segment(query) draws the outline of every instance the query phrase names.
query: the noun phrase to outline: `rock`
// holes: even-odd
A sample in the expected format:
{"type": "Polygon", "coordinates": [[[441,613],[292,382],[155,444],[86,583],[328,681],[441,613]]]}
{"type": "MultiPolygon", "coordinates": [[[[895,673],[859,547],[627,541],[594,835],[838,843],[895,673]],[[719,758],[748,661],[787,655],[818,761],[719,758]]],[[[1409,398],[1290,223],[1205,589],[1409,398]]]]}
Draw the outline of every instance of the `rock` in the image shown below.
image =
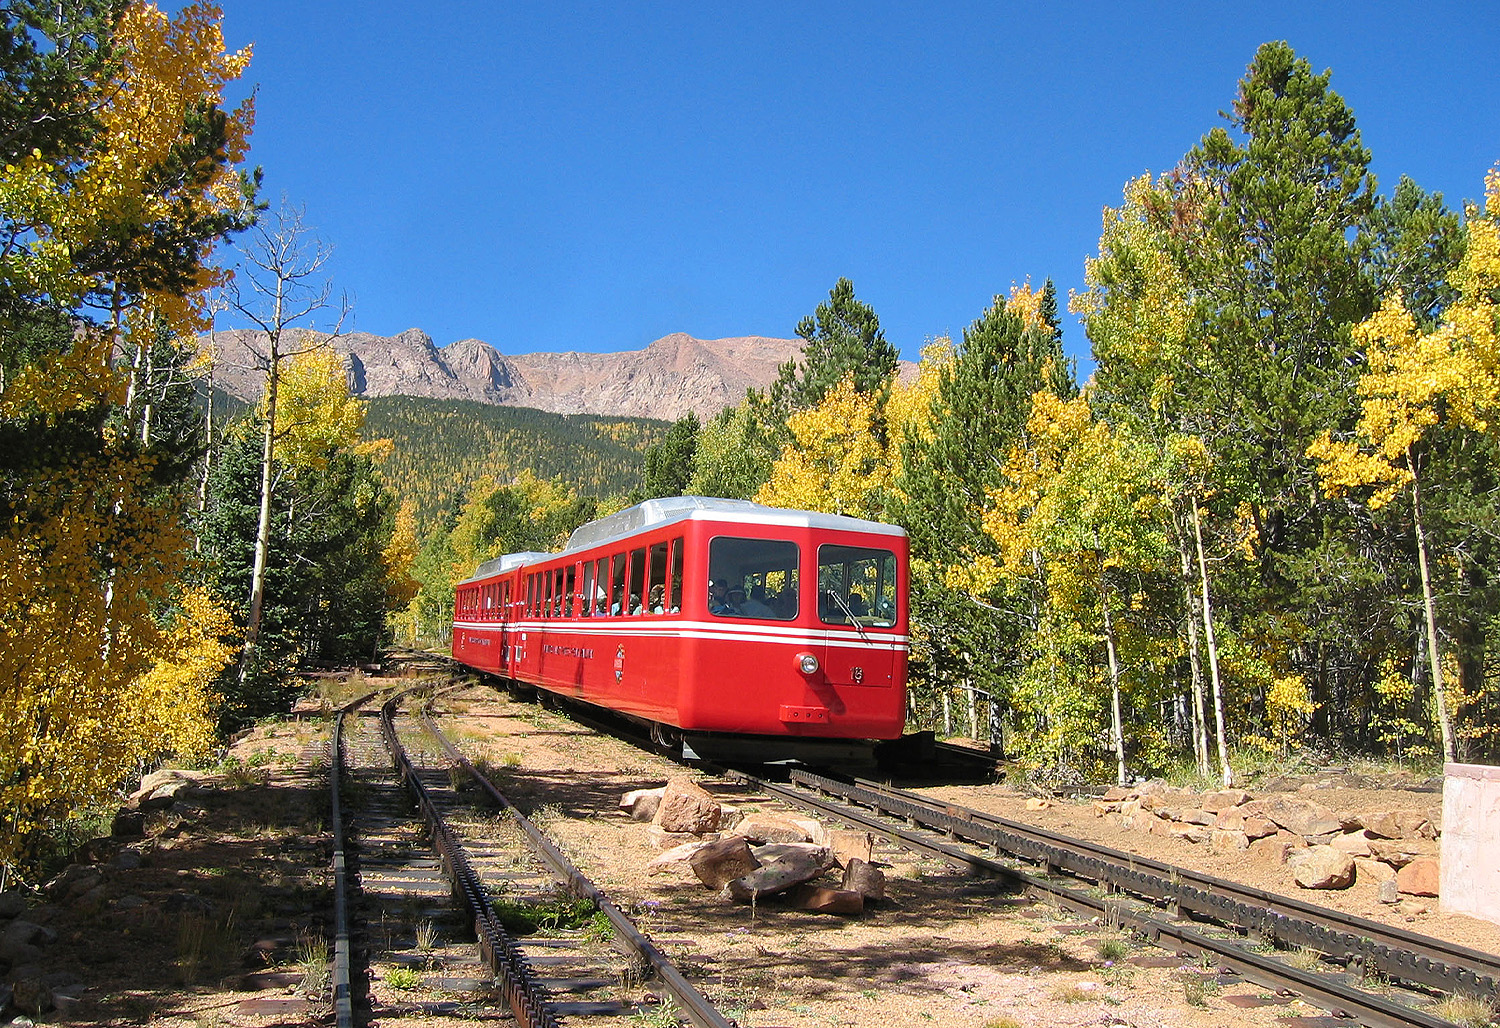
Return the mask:
{"type": "Polygon", "coordinates": [[[1245,832],[1248,837],[1253,840],[1275,835],[1278,830],[1275,824],[1266,818],[1255,816],[1242,817],[1241,830],[1245,832]]]}
{"type": "Polygon", "coordinates": [[[1038,811],[1049,808],[1052,804],[1050,800],[1038,797],[1030,797],[1025,802],[1025,810],[1030,811],[1038,811]]]}
{"type": "Polygon", "coordinates": [[[1100,798],[1106,802],[1116,802],[1123,801],[1134,796],[1135,791],[1129,788],[1120,786],[1115,786],[1108,789],[1100,798]]]}
{"type": "Polygon", "coordinates": [[[1211,827],[1217,830],[1223,830],[1242,831],[1245,817],[1241,811],[1234,807],[1230,807],[1217,813],[1211,827]]]}
{"type": "Polygon", "coordinates": [[[19,890],[0,891],[0,919],[8,919],[17,917],[26,911],[28,905],[26,895],[19,890]]]}
{"type": "Polygon", "coordinates": [[[1330,843],[1333,847],[1354,857],[1365,857],[1370,855],[1369,837],[1364,829],[1347,833],[1335,837],[1330,843]]]}
{"type": "Polygon", "coordinates": [[[1183,823],[1207,827],[1213,825],[1216,819],[1216,814],[1201,808],[1190,808],[1182,811],[1177,819],[1183,823]]]}
{"type": "Polygon", "coordinates": [[[716,833],[701,835],[689,832],[668,832],[653,824],[648,829],[648,839],[653,849],[659,852],[665,852],[684,845],[700,844],[717,840],[720,836],[716,833]]]}
{"type": "Polygon", "coordinates": [[[199,792],[199,776],[194,773],[176,769],[164,769],[145,776],[140,789],[130,795],[129,804],[140,810],[164,809],[180,799],[184,800],[199,792]]]}
{"type": "Polygon", "coordinates": [[[701,846],[689,856],[688,862],[699,879],[709,889],[718,891],[730,882],[758,869],[762,863],[753,855],[745,837],[736,835],[701,846]]]}
{"type": "Polygon", "coordinates": [[[633,790],[625,793],[619,802],[619,809],[628,814],[633,820],[647,822],[654,819],[665,791],[665,786],[656,788],[633,790]]]}
{"type": "Polygon", "coordinates": [[[1399,892],[1408,895],[1435,897],[1439,895],[1440,873],[1438,860],[1430,858],[1416,858],[1397,870],[1396,878],[1399,892]]]}
{"type": "Polygon", "coordinates": [[[1439,834],[1435,825],[1425,814],[1416,810],[1399,810],[1394,813],[1397,826],[1401,833],[1401,838],[1435,840],[1439,834]]]}
{"type": "Polygon", "coordinates": [[[114,816],[111,827],[111,836],[117,838],[140,838],[144,836],[145,830],[145,817],[141,811],[122,807],[114,816]]]}
{"type": "Polygon", "coordinates": [[[199,895],[182,890],[178,890],[168,894],[162,905],[163,910],[168,913],[187,913],[208,916],[213,912],[213,905],[211,901],[199,895]]]}
{"type": "Polygon", "coordinates": [[[734,828],[735,833],[756,844],[803,842],[812,842],[813,840],[805,825],[785,816],[769,813],[753,813],[745,815],[734,828]]]}
{"type": "Polygon", "coordinates": [[[828,834],[828,844],[836,863],[847,868],[851,860],[860,860],[867,863],[872,859],[873,839],[871,833],[845,829],[833,829],[828,834]]]}
{"type": "Polygon", "coordinates": [[[1378,882],[1378,901],[1384,904],[1396,904],[1400,901],[1399,886],[1393,874],[1391,878],[1378,882]]]}
{"type": "Polygon", "coordinates": [[[1318,845],[1290,854],[1287,859],[1287,866],[1292,869],[1294,880],[1298,886],[1308,889],[1340,889],[1348,887],[1354,880],[1355,869],[1352,857],[1330,846],[1318,845]]]}
{"type": "Polygon", "coordinates": [[[1372,838],[1368,843],[1372,856],[1398,868],[1402,867],[1416,859],[1438,857],[1438,845],[1435,840],[1413,839],[1381,840],[1372,838]]]}
{"type": "Polygon", "coordinates": [[[1281,828],[1300,836],[1319,836],[1343,831],[1344,821],[1328,807],[1313,801],[1282,796],[1270,798],[1251,801],[1242,806],[1246,816],[1259,816],[1271,821],[1281,828]]]}
{"type": "Polygon", "coordinates": [[[1415,900],[1403,899],[1396,904],[1396,911],[1412,920],[1419,915],[1428,913],[1430,909],[1429,905],[1415,900]]]}
{"type": "Polygon", "coordinates": [[[1210,843],[1211,852],[1218,854],[1229,853],[1247,850],[1250,844],[1249,838],[1243,831],[1224,829],[1212,829],[1210,843]]]}
{"type": "Polygon", "coordinates": [[[92,866],[80,864],[72,864],[46,884],[45,889],[48,895],[54,899],[65,899],[82,894],[98,885],[102,880],[102,874],[92,866]]]}
{"type": "Polygon", "coordinates": [[[828,836],[829,830],[823,823],[814,818],[797,817],[793,816],[787,819],[805,830],[808,841],[821,846],[829,846],[828,836]]]}
{"type": "Polygon", "coordinates": [[[1122,817],[1133,817],[1139,814],[1142,809],[1141,801],[1137,798],[1131,798],[1122,801],[1120,805],[1120,813],[1122,817]]]}
{"type": "Polygon", "coordinates": [[[111,867],[122,870],[133,870],[141,867],[144,861],[142,856],[138,851],[130,849],[122,849],[110,862],[111,867]]]}
{"type": "Polygon", "coordinates": [[[885,880],[883,872],[866,861],[854,857],[846,865],[842,882],[842,889],[860,894],[865,900],[883,900],[885,896],[885,880]]]}
{"type": "Polygon", "coordinates": [[[134,894],[127,894],[116,901],[115,908],[121,911],[137,909],[147,904],[147,901],[141,896],[134,894]]]}
{"type": "Polygon", "coordinates": [[[1357,881],[1372,882],[1378,884],[1395,880],[1396,870],[1388,864],[1372,858],[1355,856],[1356,877],[1357,881]]]}
{"type": "Polygon", "coordinates": [[[701,835],[716,830],[721,818],[721,806],[707,791],[687,777],[675,777],[668,782],[658,809],[653,819],[654,824],[668,832],[683,832],[701,835]]]}
{"type": "Polygon", "coordinates": [[[1361,826],[1370,836],[1385,839],[1392,839],[1399,838],[1402,834],[1394,812],[1388,811],[1371,812],[1360,815],[1361,826]]]}
{"type": "Polygon", "coordinates": [[[34,1016],[40,1015],[52,1010],[54,1005],[50,988],[46,985],[40,974],[28,973],[17,977],[13,983],[13,993],[11,1002],[19,1009],[34,1016]]]}
{"type": "Polygon", "coordinates": [[[1244,790],[1234,789],[1226,789],[1204,795],[1201,805],[1203,810],[1216,814],[1239,806],[1247,802],[1250,798],[1250,794],[1244,790]]]}
{"type": "Polygon", "coordinates": [[[49,945],[57,941],[57,933],[52,928],[29,921],[17,919],[12,921],[0,934],[0,943],[15,943],[27,945],[49,945]]]}
{"type": "Polygon", "coordinates": [[[859,914],[863,911],[864,897],[858,892],[834,889],[827,887],[802,884],[789,896],[793,904],[799,909],[815,912],[848,915],[859,914]]]}
{"type": "Polygon", "coordinates": [[[762,866],[746,875],[732,881],[728,885],[729,894],[741,902],[782,892],[815,878],[831,865],[832,859],[828,849],[808,844],[786,843],[759,847],[752,851],[762,866]]]}
{"type": "Polygon", "coordinates": [[[1168,830],[1168,835],[1196,844],[1208,841],[1212,832],[1204,827],[1188,824],[1174,824],[1168,830]]]}
{"type": "Polygon", "coordinates": [[[1118,813],[1120,806],[1120,802],[1110,802],[1099,800],[1092,801],[1092,810],[1095,817],[1101,818],[1111,813],[1118,813]]]}

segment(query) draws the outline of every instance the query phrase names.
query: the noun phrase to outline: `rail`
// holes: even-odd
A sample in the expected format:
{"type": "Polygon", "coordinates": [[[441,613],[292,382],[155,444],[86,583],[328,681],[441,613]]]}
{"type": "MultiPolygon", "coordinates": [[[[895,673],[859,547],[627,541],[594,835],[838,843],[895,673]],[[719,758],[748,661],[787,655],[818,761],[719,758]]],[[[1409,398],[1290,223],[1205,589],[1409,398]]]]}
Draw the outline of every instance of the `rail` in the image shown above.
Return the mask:
{"type": "MultiPolygon", "coordinates": [[[[1157,911],[1132,906],[1126,896],[1064,883],[1045,873],[1019,869],[937,837],[917,825],[932,813],[918,807],[904,814],[890,812],[884,817],[809,793],[805,788],[778,784],[735,771],[736,776],[788,802],[873,833],[914,851],[939,857],[958,866],[1005,880],[1035,897],[1114,926],[1131,929],[1152,943],[1194,956],[1209,956],[1218,964],[1265,988],[1290,990],[1337,1015],[1352,1017],[1369,1028],[1448,1028],[1451,1023],[1428,1012],[1364,990],[1326,974],[1305,970],[1242,946],[1238,940],[1221,939],[1160,916],[1157,911]],[[898,817],[911,823],[904,824],[885,819],[898,817]]],[[[934,816],[931,827],[946,833],[946,827],[934,816]]],[[[795,771],[796,777],[819,778],[795,771]]],[[[822,779],[836,787],[842,784],[822,779]]]]}
{"type": "Polygon", "coordinates": [[[650,969],[671,994],[681,1012],[702,1028],[734,1028],[735,1022],[725,1018],[701,992],[686,979],[667,956],[593,883],[527,818],[450,742],[431,717],[430,704],[422,710],[423,723],[448,757],[468,774],[481,790],[519,826],[535,853],[576,895],[589,901],[608,918],[620,940],[650,969]]]}
{"type": "Polygon", "coordinates": [[[1369,919],[1114,849],[1011,820],[863,780],[850,784],[795,770],[792,781],[871,809],[883,810],[967,840],[1088,879],[1111,889],[1130,893],[1152,902],[1169,904],[1175,912],[1229,924],[1286,947],[1307,947],[1367,972],[1373,971],[1417,985],[1467,994],[1494,1004],[1500,991],[1500,957],[1369,919]]]}

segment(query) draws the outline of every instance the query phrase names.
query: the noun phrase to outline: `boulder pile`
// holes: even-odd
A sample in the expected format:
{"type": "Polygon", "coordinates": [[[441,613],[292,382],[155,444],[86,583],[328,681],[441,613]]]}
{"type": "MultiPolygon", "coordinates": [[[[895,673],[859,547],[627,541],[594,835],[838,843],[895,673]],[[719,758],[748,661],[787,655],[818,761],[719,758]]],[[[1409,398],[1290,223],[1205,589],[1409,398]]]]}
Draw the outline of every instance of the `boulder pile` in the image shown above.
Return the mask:
{"type": "Polygon", "coordinates": [[[740,813],[724,807],[689,778],[679,776],[660,788],[630,791],[621,798],[620,809],[636,820],[650,822],[649,833],[657,855],[646,867],[650,874],[677,873],[695,875],[705,888],[735,902],[756,903],[779,896],[796,909],[845,915],[862,913],[866,903],[885,899],[883,872],[871,863],[873,839],[870,833],[828,829],[818,820],[770,813],[740,813]],[[835,871],[842,872],[836,887],[827,876],[835,871]]]}
{"type": "Polygon", "coordinates": [[[1408,809],[1355,814],[1336,811],[1312,800],[1278,794],[1257,800],[1244,790],[1232,789],[1203,793],[1151,781],[1134,787],[1114,787],[1092,803],[1095,816],[1114,820],[1123,828],[1180,839],[1191,844],[1208,846],[1215,854],[1242,851],[1287,867],[1297,885],[1309,889],[1342,889],[1358,880],[1375,882],[1383,902],[1396,903],[1404,896],[1437,897],[1439,880],[1439,828],[1421,811],[1408,809]]]}

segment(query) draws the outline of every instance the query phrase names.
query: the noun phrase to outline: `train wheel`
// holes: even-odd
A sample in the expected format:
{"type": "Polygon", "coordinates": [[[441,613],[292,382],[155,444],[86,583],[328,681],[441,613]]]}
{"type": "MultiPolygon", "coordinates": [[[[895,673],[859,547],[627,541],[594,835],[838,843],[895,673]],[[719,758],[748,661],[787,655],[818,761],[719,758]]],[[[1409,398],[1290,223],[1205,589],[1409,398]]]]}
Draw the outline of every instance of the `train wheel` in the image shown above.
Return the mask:
{"type": "Polygon", "coordinates": [[[680,731],[674,727],[655,722],[651,722],[650,737],[653,744],[659,752],[674,756],[680,754],[682,746],[682,737],[680,731]]]}

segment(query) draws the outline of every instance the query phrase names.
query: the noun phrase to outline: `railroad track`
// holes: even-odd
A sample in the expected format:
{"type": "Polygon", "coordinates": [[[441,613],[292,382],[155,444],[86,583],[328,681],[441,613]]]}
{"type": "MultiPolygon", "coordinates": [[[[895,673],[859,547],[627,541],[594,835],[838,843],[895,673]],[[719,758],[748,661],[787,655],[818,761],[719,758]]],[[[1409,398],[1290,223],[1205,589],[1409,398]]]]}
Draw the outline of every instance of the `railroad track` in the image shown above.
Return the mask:
{"type": "Polygon", "coordinates": [[[792,805],[882,837],[895,844],[1013,884],[1017,888],[1057,907],[1131,931],[1155,944],[1187,956],[1211,959],[1222,969],[1268,989],[1295,994],[1333,1014],[1373,1028],[1444,1028],[1452,1023],[1429,1011],[1433,996],[1419,993],[1401,997],[1365,986],[1367,974],[1384,983],[1406,983],[1433,991],[1465,993],[1492,1001],[1496,983],[1496,957],[1283,897],[1223,882],[1229,889],[1218,891],[1215,879],[913,794],[863,781],[852,784],[794,769],[787,786],[738,772],[728,773],[792,805]],[[1347,966],[1337,973],[1298,967],[1274,955],[1274,945],[1314,948],[1347,966]]]}
{"type": "MultiPolygon", "coordinates": [[[[379,919],[386,939],[383,962],[433,970],[436,987],[467,994],[464,999],[418,1004],[424,1012],[481,1014],[486,1006],[502,1003],[521,1026],[553,1026],[635,1015],[644,1009],[638,1001],[621,998],[651,980],[662,995],[653,997],[689,1022],[709,1028],[729,1028],[733,1023],[718,1012],[660,950],[479,773],[445,737],[424,708],[419,719],[400,712],[401,701],[417,690],[407,690],[382,706],[378,739],[421,813],[420,823],[393,808],[410,809],[410,801],[376,804],[365,832],[356,877],[348,874],[341,837],[342,813],[335,812],[336,878],[359,877],[366,901],[364,943],[373,964],[378,941],[370,926],[379,919]],[[472,952],[434,957],[431,938],[439,913],[427,908],[411,912],[401,898],[414,895],[428,902],[451,897],[446,925],[478,940],[472,952]],[[458,790],[462,775],[470,778],[484,797],[503,812],[499,825],[474,812],[472,802],[458,790]],[[413,834],[427,835],[438,855],[436,860],[410,845],[413,834]],[[420,937],[425,923],[428,937],[424,948],[420,937]],[[394,899],[398,921],[390,924],[394,899]],[[537,931],[518,932],[516,923],[537,931]]],[[[372,718],[365,717],[346,745],[363,772],[381,763],[372,718]]],[[[357,972],[337,969],[334,990],[339,1025],[352,1024],[357,972]]],[[[335,949],[357,957],[359,932],[341,922],[335,949]]],[[[373,774],[367,774],[361,792],[374,793],[373,774]]],[[[382,788],[392,791],[386,770],[382,788]]]]}

